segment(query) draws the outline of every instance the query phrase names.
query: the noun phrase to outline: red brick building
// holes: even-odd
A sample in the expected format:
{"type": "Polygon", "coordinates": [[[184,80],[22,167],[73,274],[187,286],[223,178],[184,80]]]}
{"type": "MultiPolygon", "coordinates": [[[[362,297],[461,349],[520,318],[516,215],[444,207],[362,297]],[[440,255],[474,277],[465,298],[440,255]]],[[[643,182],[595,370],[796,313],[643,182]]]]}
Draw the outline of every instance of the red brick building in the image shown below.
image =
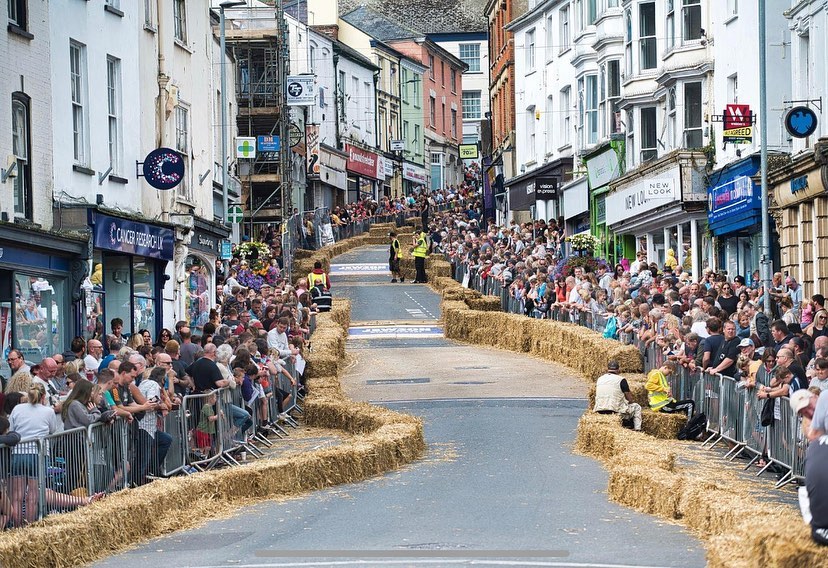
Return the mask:
{"type": "Polygon", "coordinates": [[[485,9],[485,14],[488,24],[490,73],[489,71],[492,141],[492,160],[493,166],[502,179],[509,179],[517,175],[515,157],[515,61],[514,38],[512,33],[504,29],[506,25],[526,12],[528,8],[528,0],[488,0],[485,9]]]}
{"type": "Polygon", "coordinates": [[[431,188],[440,188],[460,184],[462,172],[458,146],[462,138],[462,74],[469,67],[459,59],[432,41],[424,37],[415,38],[386,41],[396,50],[428,68],[424,76],[422,88],[426,155],[426,167],[431,169],[431,188]]]}

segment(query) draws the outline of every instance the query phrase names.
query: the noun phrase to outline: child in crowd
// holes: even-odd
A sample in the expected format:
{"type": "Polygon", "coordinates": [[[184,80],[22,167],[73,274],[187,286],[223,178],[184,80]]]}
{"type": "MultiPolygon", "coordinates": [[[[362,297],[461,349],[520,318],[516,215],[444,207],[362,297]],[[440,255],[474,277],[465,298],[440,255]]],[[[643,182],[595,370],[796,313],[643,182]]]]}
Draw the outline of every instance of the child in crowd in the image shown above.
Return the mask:
{"type": "Polygon", "coordinates": [[[196,448],[205,456],[209,456],[214,445],[214,440],[216,432],[216,422],[219,418],[219,414],[215,410],[217,399],[216,393],[212,392],[207,398],[201,409],[200,416],[200,420],[196,428],[195,434],[196,448]]]}

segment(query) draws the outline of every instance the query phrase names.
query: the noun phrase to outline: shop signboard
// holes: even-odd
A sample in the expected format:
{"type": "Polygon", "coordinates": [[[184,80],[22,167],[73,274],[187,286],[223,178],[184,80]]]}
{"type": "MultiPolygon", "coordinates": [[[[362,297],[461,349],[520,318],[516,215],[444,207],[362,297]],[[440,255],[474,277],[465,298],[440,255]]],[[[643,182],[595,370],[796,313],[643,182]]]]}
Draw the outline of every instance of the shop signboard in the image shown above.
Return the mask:
{"type": "Polygon", "coordinates": [[[381,169],[382,165],[377,154],[364,150],[346,143],[345,150],[347,155],[346,168],[349,171],[357,174],[375,179],[384,179],[384,173],[381,169]]]}
{"type": "Polygon", "coordinates": [[[807,200],[822,194],[826,191],[826,187],[823,185],[820,173],[820,167],[805,174],[795,177],[772,188],[774,197],[778,206],[783,207],[789,206],[799,202],[807,200]]]}
{"type": "Polygon", "coordinates": [[[708,189],[708,219],[711,224],[717,223],[757,208],[761,208],[761,201],[753,182],[749,176],[739,176],[721,185],[708,189]]]}
{"type": "Polygon", "coordinates": [[[315,100],[314,83],[315,76],[310,74],[305,75],[296,75],[287,77],[286,94],[287,94],[286,101],[288,106],[306,106],[313,105],[315,100]]]}
{"type": "Polygon", "coordinates": [[[227,240],[222,240],[221,245],[221,257],[220,255],[221,260],[230,260],[232,257],[232,245],[231,241],[227,240]]]}
{"type": "Polygon", "coordinates": [[[427,176],[426,171],[424,168],[405,162],[403,164],[403,178],[416,183],[425,185],[427,182],[427,176]]]}
{"type": "Polygon", "coordinates": [[[536,199],[545,199],[556,198],[558,191],[558,178],[554,177],[541,177],[537,178],[536,177],[535,188],[536,199]]]}
{"type": "Polygon", "coordinates": [[[660,174],[656,177],[642,179],[626,187],[618,189],[606,197],[606,222],[608,226],[633,218],[639,215],[679,200],[681,196],[681,189],[679,183],[679,172],[677,168],[672,172],[660,174]]]}
{"type": "Polygon", "coordinates": [[[307,156],[307,175],[319,175],[320,171],[319,155],[320,151],[319,126],[318,124],[306,124],[307,156]]]}
{"type": "Polygon", "coordinates": [[[220,251],[220,247],[221,239],[216,236],[197,229],[195,229],[189,245],[190,249],[201,251],[214,255],[218,255],[220,251]]]}
{"type": "Polygon", "coordinates": [[[590,187],[594,190],[604,186],[614,179],[621,175],[621,171],[617,151],[613,148],[608,148],[602,152],[586,160],[586,163],[590,187]]]}
{"type": "Polygon", "coordinates": [[[94,222],[94,246],[97,248],[164,260],[172,260],[175,236],[174,229],[95,213],[94,222]]]}
{"type": "Polygon", "coordinates": [[[479,149],[477,143],[473,144],[463,144],[459,145],[459,154],[461,160],[474,160],[479,158],[479,149]]]}

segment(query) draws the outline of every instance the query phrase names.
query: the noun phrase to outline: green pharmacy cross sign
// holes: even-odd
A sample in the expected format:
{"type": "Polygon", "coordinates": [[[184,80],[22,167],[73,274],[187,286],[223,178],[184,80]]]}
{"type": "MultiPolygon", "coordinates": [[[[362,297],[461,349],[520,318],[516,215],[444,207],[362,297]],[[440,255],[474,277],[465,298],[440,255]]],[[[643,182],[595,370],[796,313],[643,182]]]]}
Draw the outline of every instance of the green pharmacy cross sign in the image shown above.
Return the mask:
{"type": "Polygon", "coordinates": [[[250,137],[240,137],[236,139],[236,158],[248,159],[252,159],[256,158],[256,138],[250,137]]]}

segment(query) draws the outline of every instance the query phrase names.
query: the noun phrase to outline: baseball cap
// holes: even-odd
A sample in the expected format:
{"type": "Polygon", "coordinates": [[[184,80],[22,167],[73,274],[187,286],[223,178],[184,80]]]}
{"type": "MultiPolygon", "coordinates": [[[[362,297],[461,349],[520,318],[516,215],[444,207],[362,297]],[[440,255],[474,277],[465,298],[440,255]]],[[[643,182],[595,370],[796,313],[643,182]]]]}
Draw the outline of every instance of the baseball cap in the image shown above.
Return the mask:
{"type": "Polygon", "coordinates": [[[607,364],[607,370],[618,371],[620,368],[619,364],[616,360],[612,359],[610,360],[609,360],[607,364]]]}
{"type": "Polygon", "coordinates": [[[739,344],[740,349],[741,348],[746,347],[750,347],[755,346],[755,345],[752,339],[748,338],[743,338],[739,344]]]}
{"type": "Polygon", "coordinates": [[[790,397],[790,406],[794,412],[798,413],[809,405],[812,394],[808,389],[801,389],[794,392],[790,397]]]}

